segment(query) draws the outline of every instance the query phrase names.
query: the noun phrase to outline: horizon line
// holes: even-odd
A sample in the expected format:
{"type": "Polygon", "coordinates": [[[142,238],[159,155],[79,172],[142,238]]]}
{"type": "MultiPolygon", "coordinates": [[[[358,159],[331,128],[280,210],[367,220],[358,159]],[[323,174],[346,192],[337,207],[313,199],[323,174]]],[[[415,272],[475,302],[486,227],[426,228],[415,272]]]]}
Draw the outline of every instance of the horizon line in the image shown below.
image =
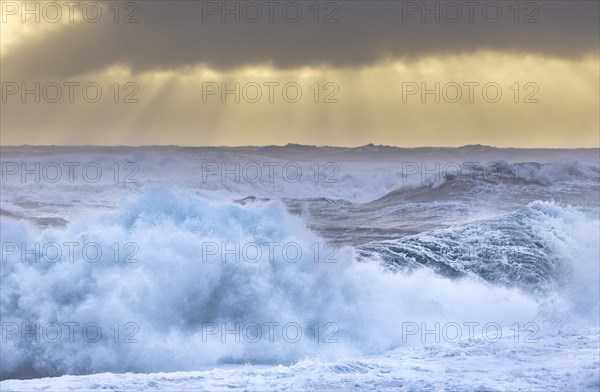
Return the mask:
{"type": "Polygon", "coordinates": [[[70,145],[51,144],[47,145],[33,145],[29,144],[13,145],[4,145],[0,144],[0,148],[102,148],[277,148],[296,147],[319,148],[356,149],[363,148],[374,148],[415,149],[452,149],[471,148],[504,149],[537,150],[563,150],[600,149],[600,145],[595,147],[519,147],[517,146],[503,147],[479,144],[469,144],[458,146],[411,146],[413,147],[370,143],[365,145],[349,146],[321,145],[317,145],[294,143],[288,143],[284,145],[271,144],[267,145],[241,145],[237,146],[219,145],[187,145],[165,144],[131,145],[96,145],[92,144],[70,145]]]}

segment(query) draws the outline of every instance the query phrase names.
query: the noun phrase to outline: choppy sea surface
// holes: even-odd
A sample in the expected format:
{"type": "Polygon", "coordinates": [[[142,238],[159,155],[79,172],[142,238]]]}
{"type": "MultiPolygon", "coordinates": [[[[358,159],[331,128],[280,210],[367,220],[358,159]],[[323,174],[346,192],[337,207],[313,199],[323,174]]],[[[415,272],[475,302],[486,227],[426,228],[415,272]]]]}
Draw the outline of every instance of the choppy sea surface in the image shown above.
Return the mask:
{"type": "Polygon", "coordinates": [[[600,385],[600,150],[502,149],[483,146],[408,149],[370,145],[355,149],[290,145],[282,147],[208,148],[156,147],[1,147],[2,170],[0,220],[2,259],[0,266],[1,319],[0,386],[3,391],[32,390],[481,390],[599,391],[600,385]]]}

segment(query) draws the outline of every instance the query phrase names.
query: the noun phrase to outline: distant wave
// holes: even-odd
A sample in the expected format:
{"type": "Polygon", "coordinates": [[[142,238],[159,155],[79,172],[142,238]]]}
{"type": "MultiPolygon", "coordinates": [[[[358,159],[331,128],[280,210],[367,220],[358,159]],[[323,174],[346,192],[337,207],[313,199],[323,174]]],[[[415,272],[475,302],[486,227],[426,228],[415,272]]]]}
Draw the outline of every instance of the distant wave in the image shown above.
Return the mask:
{"type": "Polygon", "coordinates": [[[500,149],[483,146],[467,146],[460,148],[418,148],[414,149],[379,146],[366,146],[358,148],[313,147],[292,145],[284,147],[240,148],[208,148],[159,147],[133,148],[38,147],[34,148],[2,147],[1,162],[25,163],[29,165],[55,163],[61,166],[66,162],[97,162],[104,170],[104,176],[96,183],[77,181],[73,184],[62,181],[51,183],[29,181],[22,183],[19,176],[10,175],[3,183],[3,200],[14,201],[18,194],[22,199],[28,193],[49,192],[54,199],[70,202],[69,195],[86,193],[90,200],[112,200],[111,195],[134,191],[144,186],[159,183],[175,185],[196,191],[206,198],[235,200],[250,196],[261,198],[325,198],[356,203],[368,203],[388,196],[408,200],[430,200],[438,196],[453,196],[487,184],[523,186],[558,185],[570,182],[599,185],[600,181],[599,149],[565,150],[538,150],[500,149]],[[122,177],[132,172],[122,169],[129,162],[135,163],[138,170],[134,175],[135,183],[115,183],[113,179],[115,161],[120,165],[122,177]],[[282,173],[283,166],[292,163],[289,182],[282,173]],[[269,172],[269,164],[277,165],[274,174],[269,172]],[[297,167],[303,174],[295,178],[297,167]]]}
{"type": "MultiPolygon", "coordinates": [[[[556,164],[542,164],[533,162],[519,163],[493,162],[485,166],[461,164],[457,170],[453,165],[448,165],[439,181],[433,180],[433,176],[425,177],[425,182],[414,186],[406,186],[390,192],[375,202],[385,203],[389,201],[397,202],[404,201],[413,201],[426,202],[459,199],[479,187],[494,185],[532,187],[534,188],[564,183],[571,185],[600,185],[600,169],[596,166],[588,166],[575,162],[556,164]]],[[[500,189],[508,193],[508,189],[500,189]]]]}

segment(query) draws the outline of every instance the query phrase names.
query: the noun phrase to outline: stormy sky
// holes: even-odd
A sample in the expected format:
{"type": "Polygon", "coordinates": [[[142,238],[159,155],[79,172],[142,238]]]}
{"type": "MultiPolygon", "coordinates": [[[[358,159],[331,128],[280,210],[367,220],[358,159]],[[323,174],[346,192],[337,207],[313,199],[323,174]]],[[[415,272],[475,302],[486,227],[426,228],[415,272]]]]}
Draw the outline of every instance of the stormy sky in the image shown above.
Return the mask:
{"type": "Polygon", "coordinates": [[[1,144],[128,145],[167,144],[192,145],[259,145],[292,143],[351,146],[373,143],[403,146],[484,144],[525,147],[597,147],[599,143],[599,1],[460,1],[456,2],[364,1],[119,1],[1,1],[0,74],[2,79],[1,144]]]}

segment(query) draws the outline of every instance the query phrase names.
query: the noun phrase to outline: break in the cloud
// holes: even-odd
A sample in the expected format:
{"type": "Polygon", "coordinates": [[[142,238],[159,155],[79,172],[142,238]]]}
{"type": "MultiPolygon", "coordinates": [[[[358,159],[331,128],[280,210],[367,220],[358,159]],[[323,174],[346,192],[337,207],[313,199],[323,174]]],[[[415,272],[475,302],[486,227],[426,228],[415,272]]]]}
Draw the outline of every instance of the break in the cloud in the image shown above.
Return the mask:
{"type": "Polygon", "coordinates": [[[102,3],[103,16],[98,23],[87,23],[76,11],[75,22],[41,23],[21,22],[20,15],[3,15],[0,63],[2,82],[10,84],[59,83],[66,94],[65,82],[94,82],[103,87],[104,96],[97,104],[82,100],[80,91],[74,102],[34,102],[30,94],[23,104],[20,92],[3,98],[0,144],[104,144],[255,145],[292,143],[342,145],[375,143],[407,146],[483,144],[502,146],[550,147],[599,146],[599,1],[493,2],[434,2],[372,1],[297,2],[304,13],[296,24],[283,17],[282,9],[292,2],[278,1],[271,20],[266,2],[138,1],[133,23],[121,23],[133,9],[120,8],[119,23],[114,23],[113,1],[102,3]],[[206,83],[247,86],[256,83],[262,86],[263,98],[254,104],[243,97],[238,104],[231,96],[224,103],[219,92],[204,98],[206,83]],[[461,84],[463,97],[457,103],[443,97],[438,104],[432,94],[422,100],[421,92],[405,97],[405,83],[428,87],[461,84]],[[302,101],[289,103],[277,89],[275,102],[268,102],[264,83],[298,83],[303,89],[302,101]],[[502,99],[494,103],[482,96],[481,87],[489,82],[502,87],[502,99]],[[123,103],[127,82],[135,83],[137,103],[123,103]],[[234,9],[240,7],[240,22],[230,13],[223,24],[219,8],[234,9]],[[246,20],[255,16],[247,4],[257,4],[264,14],[256,24],[246,20]],[[473,103],[468,101],[466,83],[479,83],[473,103]],[[422,8],[439,9],[439,24],[434,14],[421,15],[422,8]],[[324,102],[325,95],[335,91],[333,104],[324,102]],[[113,102],[115,81],[121,95],[113,102]],[[456,9],[463,15],[454,23],[456,9]],[[320,92],[315,99],[314,83],[320,92]]]}
{"type": "Polygon", "coordinates": [[[77,88],[74,103],[64,100],[54,104],[21,103],[12,96],[5,106],[3,128],[20,132],[3,132],[2,144],[96,144],[256,145],[296,143],[324,145],[361,145],[370,143],[409,146],[433,145],[456,146],[476,143],[500,146],[553,147],[597,146],[599,121],[598,60],[591,56],[577,61],[531,55],[526,56],[496,52],[480,52],[472,54],[426,57],[419,60],[384,62],[359,69],[323,67],[281,70],[271,67],[254,67],[225,71],[199,67],[182,72],[148,72],[136,75],[124,67],[83,75],[79,80],[94,80],[104,89],[103,98],[96,103],[84,102],[77,88]],[[113,103],[113,93],[108,88],[116,80],[134,82],[141,87],[134,97],[139,103],[113,103]],[[403,83],[424,83],[430,89],[440,82],[440,103],[430,93],[423,102],[421,92],[403,96],[403,83]],[[221,90],[207,95],[206,83],[220,90],[222,81],[231,90],[239,83],[238,103],[231,92],[223,102],[221,90]],[[296,90],[291,88],[286,101],[282,93],[284,83],[294,81],[302,90],[302,96],[296,103],[296,90]],[[496,82],[502,91],[499,98],[493,86],[484,97],[483,85],[496,82]],[[452,82],[458,83],[462,91],[462,99],[452,104],[457,92],[452,82]],[[269,102],[267,83],[279,83],[273,90],[273,102],[269,102]],[[468,87],[463,83],[476,82],[470,103],[468,87]],[[252,103],[256,96],[256,85],[260,86],[263,94],[258,102],[252,103]],[[314,83],[320,84],[318,102],[315,101],[314,83]],[[533,80],[538,88],[525,88],[525,82],[533,80]],[[323,87],[333,80],[340,89],[323,87]],[[330,93],[331,102],[325,102],[330,93]]]}

